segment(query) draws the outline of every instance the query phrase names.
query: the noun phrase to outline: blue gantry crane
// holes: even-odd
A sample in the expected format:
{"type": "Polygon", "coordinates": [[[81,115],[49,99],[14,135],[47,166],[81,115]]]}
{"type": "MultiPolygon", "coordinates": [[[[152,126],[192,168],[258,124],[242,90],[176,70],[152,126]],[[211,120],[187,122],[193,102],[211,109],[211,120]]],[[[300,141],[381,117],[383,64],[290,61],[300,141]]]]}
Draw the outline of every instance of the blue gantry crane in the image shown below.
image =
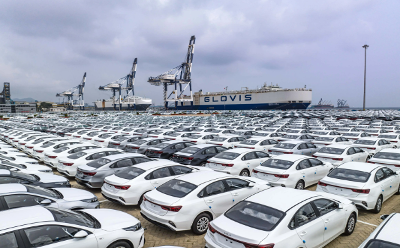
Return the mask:
{"type": "Polygon", "coordinates": [[[184,106],[184,102],[190,102],[190,105],[193,106],[193,97],[191,81],[191,76],[193,57],[194,54],[195,38],[194,34],[190,39],[188,49],[184,62],[178,66],[158,76],[154,77],[149,77],[148,82],[152,85],[158,86],[163,85],[163,91],[164,105],[167,110],[168,108],[168,102],[175,102],[175,108],[179,107],[178,106],[178,102],[182,106],[184,106]],[[167,96],[168,92],[168,86],[174,86],[174,90],[167,96]],[[183,95],[184,92],[189,86],[190,96],[183,95]],[[178,84],[179,86],[179,93],[178,90],[178,84]]]}
{"type": "MultiPolygon", "coordinates": [[[[106,85],[102,86],[99,87],[99,90],[112,91],[113,106],[114,110],[121,110],[122,108],[122,99],[127,98],[131,95],[134,96],[134,82],[136,74],[137,66],[137,58],[135,58],[133,64],[132,68],[128,75],[106,85]],[[122,96],[122,91],[124,90],[126,91],[126,95],[122,96]],[[126,86],[123,85],[125,84],[126,86]],[[118,92],[118,97],[117,95],[118,92]]],[[[132,102],[133,106],[128,105],[128,109],[135,109],[135,102],[132,102]]]]}
{"type": "Polygon", "coordinates": [[[63,99],[63,103],[66,107],[67,110],[73,110],[75,106],[76,107],[79,107],[80,110],[84,110],[84,89],[86,81],[86,72],[85,72],[82,79],[81,83],[79,85],[65,91],[56,94],[56,97],[62,97],[63,99]],[[74,96],[78,98],[74,100],[74,96]],[[65,98],[67,98],[67,102],[65,102],[65,98]]]}

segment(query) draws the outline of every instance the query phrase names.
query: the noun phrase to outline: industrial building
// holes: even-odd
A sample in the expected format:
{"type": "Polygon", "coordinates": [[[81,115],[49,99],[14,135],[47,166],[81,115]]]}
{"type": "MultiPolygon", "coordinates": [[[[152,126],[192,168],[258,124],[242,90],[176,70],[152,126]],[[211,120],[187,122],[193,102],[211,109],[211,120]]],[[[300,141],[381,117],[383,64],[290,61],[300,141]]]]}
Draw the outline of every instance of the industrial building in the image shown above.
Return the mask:
{"type": "Polygon", "coordinates": [[[11,98],[10,83],[5,81],[3,90],[0,94],[0,113],[35,113],[36,111],[36,103],[18,103],[14,102],[11,98]]]}

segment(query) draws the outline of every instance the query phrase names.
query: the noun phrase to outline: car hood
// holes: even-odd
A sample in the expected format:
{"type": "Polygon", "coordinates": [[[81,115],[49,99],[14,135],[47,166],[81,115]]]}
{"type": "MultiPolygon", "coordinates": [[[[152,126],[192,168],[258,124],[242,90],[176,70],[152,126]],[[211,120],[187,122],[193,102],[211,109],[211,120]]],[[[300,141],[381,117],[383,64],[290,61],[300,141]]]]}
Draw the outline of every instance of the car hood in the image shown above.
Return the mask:
{"type": "Polygon", "coordinates": [[[77,201],[81,200],[90,199],[96,197],[94,194],[88,191],[80,189],[74,188],[55,188],[53,189],[59,192],[63,195],[63,200],[68,201],[77,201]]]}
{"type": "Polygon", "coordinates": [[[218,232],[230,238],[242,241],[247,243],[254,244],[260,244],[263,240],[267,238],[269,234],[269,232],[253,228],[237,222],[232,220],[228,218],[224,215],[221,216],[212,221],[211,224],[218,232]]]}
{"type": "Polygon", "coordinates": [[[40,182],[45,183],[62,182],[68,181],[67,179],[62,176],[54,175],[47,173],[37,173],[39,174],[35,174],[40,177],[40,182]]]}
{"type": "Polygon", "coordinates": [[[124,228],[133,226],[139,223],[139,220],[134,217],[131,215],[121,211],[109,209],[84,209],[86,210],[81,210],[92,216],[99,221],[101,225],[101,229],[108,231],[112,231],[124,228]]]}

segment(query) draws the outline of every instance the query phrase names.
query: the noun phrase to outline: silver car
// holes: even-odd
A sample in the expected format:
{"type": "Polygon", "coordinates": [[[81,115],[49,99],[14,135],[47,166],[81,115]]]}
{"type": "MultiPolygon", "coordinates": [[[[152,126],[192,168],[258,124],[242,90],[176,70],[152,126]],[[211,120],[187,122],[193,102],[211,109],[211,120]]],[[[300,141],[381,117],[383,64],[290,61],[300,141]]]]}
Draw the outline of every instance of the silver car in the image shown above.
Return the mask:
{"type": "Polygon", "coordinates": [[[143,154],[146,152],[147,148],[153,147],[156,145],[165,141],[170,141],[170,139],[164,138],[143,138],[145,139],[138,140],[134,142],[127,144],[124,150],[125,151],[131,153],[138,153],[143,154]]]}
{"type": "Polygon", "coordinates": [[[10,183],[12,184],[6,184],[0,185],[0,201],[4,204],[0,204],[0,211],[16,208],[39,205],[69,210],[100,208],[100,204],[96,196],[90,192],[81,189],[71,188],[58,188],[48,189],[36,186],[10,183]]]}
{"type": "Polygon", "coordinates": [[[319,150],[321,148],[307,141],[293,140],[289,141],[285,141],[278,144],[273,147],[268,149],[268,153],[273,156],[281,155],[286,154],[295,154],[311,156],[319,150]]]}

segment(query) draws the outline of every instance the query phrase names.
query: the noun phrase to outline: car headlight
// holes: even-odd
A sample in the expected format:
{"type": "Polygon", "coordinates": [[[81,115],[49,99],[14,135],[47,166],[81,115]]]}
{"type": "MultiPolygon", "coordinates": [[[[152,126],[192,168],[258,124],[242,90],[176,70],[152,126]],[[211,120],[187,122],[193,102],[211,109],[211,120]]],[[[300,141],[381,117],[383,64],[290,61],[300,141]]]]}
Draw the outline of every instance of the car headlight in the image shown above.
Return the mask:
{"type": "Polygon", "coordinates": [[[98,198],[97,197],[93,197],[95,198],[80,200],[87,203],[93,203],[98,201],[98,198]]]}
{"type": "Polygon", "coordinates": [[[125,228],[123,228],[123,230],[128,231],[137,231],[141,229],[142,227],[140,221],[139,223],[133,226],[125,228]]]}
{"type": "Polygon", "coordinates": [[[52,172],[52,170],[38,170],[41,172],[48,173],[52,172]]]}

